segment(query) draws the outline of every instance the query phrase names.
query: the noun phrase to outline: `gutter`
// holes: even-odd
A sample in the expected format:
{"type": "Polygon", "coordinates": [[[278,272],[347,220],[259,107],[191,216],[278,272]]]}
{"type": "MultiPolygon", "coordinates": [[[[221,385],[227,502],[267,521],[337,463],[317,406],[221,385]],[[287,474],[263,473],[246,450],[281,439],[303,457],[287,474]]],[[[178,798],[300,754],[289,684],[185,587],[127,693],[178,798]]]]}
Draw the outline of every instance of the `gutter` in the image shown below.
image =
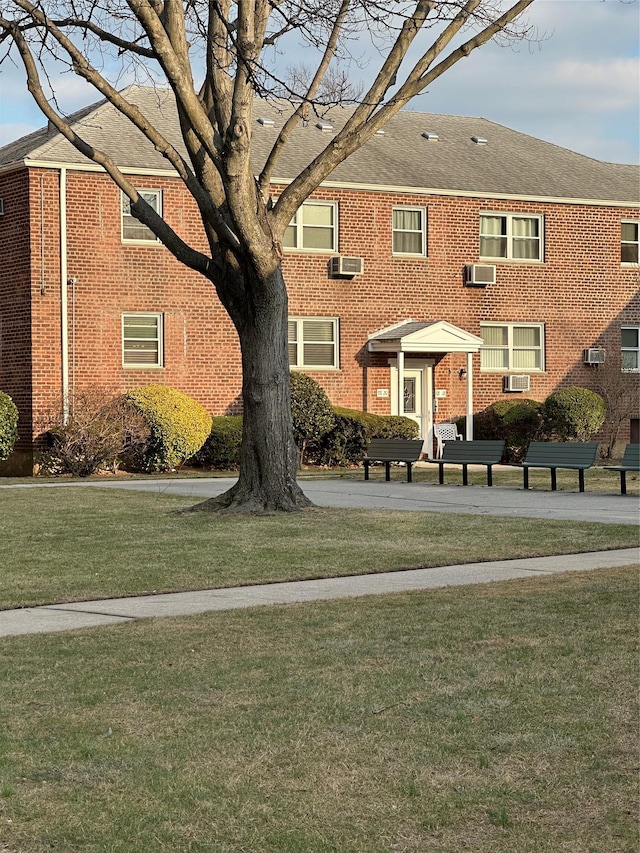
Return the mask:
{"type": "Polygon", "coordinates": [[[60,306],[61,326],[61,371],[62,393],[62,405],[63,423],[67,424],[69,413],[69,354],[68,331],[68,282],[67,251],[67,170],[66,166],[61,166],[59,184],[59,215],[60,237],[60,295],[61,302],[60,306]]]}

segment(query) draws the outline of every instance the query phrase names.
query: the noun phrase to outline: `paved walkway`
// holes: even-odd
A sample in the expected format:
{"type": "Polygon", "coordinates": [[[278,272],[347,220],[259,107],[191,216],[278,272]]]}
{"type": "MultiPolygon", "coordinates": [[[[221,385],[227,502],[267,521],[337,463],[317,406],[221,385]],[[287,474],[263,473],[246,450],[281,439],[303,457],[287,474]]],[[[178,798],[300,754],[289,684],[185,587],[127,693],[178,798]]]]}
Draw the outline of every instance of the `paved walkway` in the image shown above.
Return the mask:
{"type": "Polygon", "coordinates": [[[383,573],[379,574],[250,586],[53,605],[0,612],[0,637],[34,633],[44,633],[122,623],[144,618],[193,615],[199,613],[269,605],[284,604],[422,590],[554,574],[570,571],[581,571],[639,564],[638,549],[617,550],[556,557],[532,558],[383,573]]]}
{"type": "MultiPolygon", "coordinates": [[[[61,631],[122,623],[142,618],[180,616],[211,611],[428,589],[561,573],[640,564],[640,549],[634,548],[593,553],[500,561],[327,579],[239,587],[64,604],[0,611],[0,637],[61,631]]],[[[431,512],[454,512],[638,524],[639,499],[635,496],[597,493],[557,492],[481,486],[440,486],[416,483],[327,479],[300,481],[305,493],[319,506],[354,507],[371,507],[431,512]]],[[[196,499],[220,494],[233,482],[227,478],[189,479],[64,483],[69,487],[94,486],[185,494],[196,499]]],[[[59,488],[61,484],[52,484],[43,487],[59,488]]]]}

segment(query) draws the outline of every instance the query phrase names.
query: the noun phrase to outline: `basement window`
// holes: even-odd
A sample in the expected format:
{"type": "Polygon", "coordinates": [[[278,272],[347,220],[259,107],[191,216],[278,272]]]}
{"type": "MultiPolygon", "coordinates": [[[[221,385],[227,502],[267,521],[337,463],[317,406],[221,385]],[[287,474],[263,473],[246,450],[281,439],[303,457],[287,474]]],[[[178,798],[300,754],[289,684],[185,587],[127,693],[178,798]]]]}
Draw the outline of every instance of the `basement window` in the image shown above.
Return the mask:
{"type": "Polygon", "coordinates": [[[163,367],[163,317],[162,313],[132,312],[122,314],[122,363],[125,368],[152,368],[163,367]]]}

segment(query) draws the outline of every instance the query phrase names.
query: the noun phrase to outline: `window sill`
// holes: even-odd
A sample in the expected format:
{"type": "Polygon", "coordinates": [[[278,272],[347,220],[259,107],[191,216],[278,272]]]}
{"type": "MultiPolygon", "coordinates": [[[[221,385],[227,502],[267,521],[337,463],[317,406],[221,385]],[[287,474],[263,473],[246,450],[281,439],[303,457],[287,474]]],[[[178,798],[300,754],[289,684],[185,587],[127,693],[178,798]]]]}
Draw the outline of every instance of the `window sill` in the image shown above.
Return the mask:
{"type": "Polygon", "coordinates": [[[520,266],[523,265],[531,265],[540,266],[545,264],[545,260],[535,259],[525,259],[503,258],[480,257],[479,263],[516,265],[520,266]]]}
{"type": "Polygon", "coordinates": [[[162,241],[156,240],[133,240],[121,239],[121,245],[125,246],[140,247],[163,247],[162,241]]]}
{"type": "Polygon", "coordinates": [[[322,373],[332,372],[336,373],[341,371],[339,367],[315,366],[302,365],[294,366],[290,365],[290,371],[303,371],[324,372],[322,373]]]}

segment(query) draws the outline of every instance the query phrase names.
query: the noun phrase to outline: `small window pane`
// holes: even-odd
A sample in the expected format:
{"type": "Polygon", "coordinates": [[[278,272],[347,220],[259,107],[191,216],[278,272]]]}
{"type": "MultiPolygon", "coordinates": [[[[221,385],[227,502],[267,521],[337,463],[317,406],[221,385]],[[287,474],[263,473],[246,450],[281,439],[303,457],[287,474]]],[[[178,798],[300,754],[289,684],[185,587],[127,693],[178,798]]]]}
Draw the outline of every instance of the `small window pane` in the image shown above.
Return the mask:
{"type": "Polygon", "coordinates": [[[421,233],[409,233],[395,232],[393,235],[393,252],[400,254],[422,254],[422,248],[423,242],[421,233]]]}
{"type": "Polygon", "coordinates": [[[333,341],[334,335],[334,325],[332,321],[305,321],[303,324],[303,336],[306,341],[320,341],[324,342],[333,341]]]}
{"type": "Polygon", "coordinates": [[[333,205],[326,205],[308,204],[303,206],[303,217],[305,225],[320,225],[329,227],[333,227],[333,216],[334,210],[333,205]]]}
{"type": "Polygon", "coordinates": [[[639,354],[637,350],[636,352],[630,351],[624,351],[623,350],[621,360],[623,370],[637,370],[639,365],[639,354]]]}
{"type": "Polygon", "coordinates": [[[481,368],[486,369],[504,370],[508,369],[508,350],[492,349],[481,349],[481,368]]]}
{"type": "Polygon", "coordinates": [[[508,328],[503,326],[502,327],[496,326],[498,327],[483,327],[482,331],[482,335],[485,345],[494,346],[506,346],[508,343],[508,328]]]}
{"type": "Polygon", "coordinates": [[[529,370],[539,370],[541,367],[541,354],[540,350],[526,350],[514,350],[513,357],[513,365],[514,369],[529,370]]]}
{"type": "Polygon", "coordinates": [[[639,227],[637,223],[629,222],[623,222],[621,227],[622,239],[623,241],[634,242],[638,242],[638,235],[639,227]]]}
{"type": "Polygon", "coordinates": [[[623,328],[621,331],[621,341],[622,347],[638,348],[639,344],[639,330],[635,328],[623,328]]]}
{"type": "Polygon", "coordinates": [[[501,258],[507,258],[507,237],[481,237],[480,242],[480,257],[501,258]]]}
{"type": "Polygon", "coordinates": [[[513,332],[513,342],[515,347],[538,347],[540,344],[540,327],[521,327],[515,326],[513,332]]]}
{"type": "Polygon", "coordinates": [[[123,316],[122,331],[123,337],[123,365],[128,366],[161,366],[162,359],[161,340],[161,320],[160,315],[151,314],[147,315],[132,314],[123,316]]]}
{"type": "Polygon", "coordinates": [[[334,349],[333,344],[316,344],[304,343],[304,366],[319,366],[330,367],[334,365],[334,349]]]}
{"type": "Polygon", "coordinates": [[[332,229],[325,228],[305,227],[303,237],[303,245],[305,249],[320,249],[333,250],[334,240],[334,233],[332,229]]]}

